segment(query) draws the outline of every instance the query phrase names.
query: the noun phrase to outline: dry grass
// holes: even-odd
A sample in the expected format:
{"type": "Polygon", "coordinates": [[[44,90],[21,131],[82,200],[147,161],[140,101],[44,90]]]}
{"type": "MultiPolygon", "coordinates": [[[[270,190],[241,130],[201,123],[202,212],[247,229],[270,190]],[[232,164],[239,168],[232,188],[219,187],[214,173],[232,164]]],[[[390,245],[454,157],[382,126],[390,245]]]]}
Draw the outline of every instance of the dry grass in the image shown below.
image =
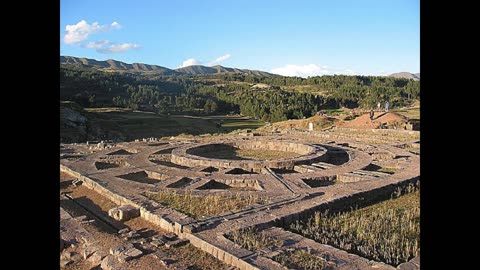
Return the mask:
{"type": "Polygon", "coordinates": [[[414,108],[410,109],[402,109],[394,110],[395,112],[408,118],[409,119],[420,119],[420,108],[414,108]]]}
{"type": "Polygon", "coordinates": [[[133,111],[131,109],[127,109],[115,107],[104,107],[100,108],[84,108],[84,110],[88,112],[98,113],[102,113],[119,112],[129,112],[133,111]]]}
{"type": "Polygon", "coordinates": [[[305,222],[298,221],[289,227],[294,231],[300,233],[319,242],[331,245],[365,257],[390,264],[395,266],[411,259],[419,254],[420,248],[420,192],[416,191],[405,195],[358,210],[330,215],[328,212],[322,213],[317,212],[305,222]]]}
{"type": "Polygon", "coordinates": [[[311,270],[324,269],[326,265],[325,260],[323,258],[310,253],[310,252],[303,250],[297,250],[293,251],[289,251],[276,256],[272,259],[287,267],[290,269],[307,270],[311,270]]]}
{"type": "Polygon", "coordinates": [[[187,190],[185,193],[178,193],[175,191],[164,190],[157,193],[146,193],[145,195],[151,199],[158,202],[163,205],[167,206],[190,216],[197,218],[204,216],[214,216],[229,211],[233,211],[233,212],[241,210],[252,204],[258,203],[262,204],[266,203],[266,200],[261,198],[255,194],[250,194],[246,195],[238,193],[235,194],[227,192],[226,196],[224,192],[222,195],[215,194],[198,196],[187,190]]]}
{"type": "Polygon", "coordinates": [[[339,120],[333,117],[328,116],[324,115],[315,115],[311,117],[304,119],[290,119],[290,120],[273,123],[271,125],[262,127],[256,130],[268,132],[276,130],[288,130],[293,129],[308,130],[310,122],[314,124],[314,130],[321,130],[325,128],[331,127],[333,125],[337,124],[339,120]]]}
{"type": "MultiPolygon", "coordinates": [[[[278,247],[282,247],[283,243],[284,242],[250,227],[249,229],[236,230],[225,236],[230,240],[244,248],[255,252],[265,248],[278,247]]],[[[307,270],[314,269],[323,269],[325,265],[325,260],[320,257],[303,250],[296,250],[294,251],[288,251],[272,258],[274,260],[290,269],[303,269],[307,270]]]]}
{"type": "Polygon", "coordinates": [[[177,259],[185,264],[191,265],[188,269],[202,269],[217,270],[228,269],[230,266],[222,262],[211,255],[197,248],[190,244],[174,249],[167,249],[167,254],[171,254],[177,259]]]}
{"type": "Polygon", "coordinates": [[[298,153],[282,151],[275,150],[261,149],[240,149],[235,147],[231,147],[231,148],[219,150],[218,151],[201,153],[200,157],[201,156],[210,158],[221,159],[244,160],[272,160],[284,158],[289,158],[299,156],[298,153]]]}
{"type": "Polygon", "coordinates": [[[275,150],[261,149],[240,149],[235,152],[237,156],[249,159],[260,160],[271,160],[283,158],[289,158],[299,156],[299,154],[294,152],[288,152],[275,150]]]}
{"type": "Polygon", "coordinates": [[[249,228],[247,229],[236,230],[225,236],[230,240],[244,248],[251,251],[256,251],[268,247],[272,246],[276,246],[281,247],[283,242],[274,238],[256,230],[257,229],[249,228]]]}

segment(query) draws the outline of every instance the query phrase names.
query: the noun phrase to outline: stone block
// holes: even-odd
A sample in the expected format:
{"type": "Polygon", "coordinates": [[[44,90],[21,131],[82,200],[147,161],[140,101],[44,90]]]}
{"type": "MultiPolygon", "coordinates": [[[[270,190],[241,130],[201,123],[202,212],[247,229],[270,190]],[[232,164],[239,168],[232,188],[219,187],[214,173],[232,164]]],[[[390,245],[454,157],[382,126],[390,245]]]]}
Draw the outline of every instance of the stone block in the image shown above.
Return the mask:
{"type": "Polygon", "coordinates": [[[72,258],[73,257],[75,253],[74,252],[64,251],[66,252],[62,252],[60,258],[63,260],[68,260],[72,258]]]}
{"type": "Polygon", "coordinates": [[[84,259],[86,260],[87,258],[98,250],[97,248],[92,246],[89,246],[85,248],[82,253],[84,259]]]}
{"type": "Polygon", "coordinates": [[[160,264],[164,266],[168,266],[176,262],[175,260],[168,258],[164,258],[166,259],[162,259],[160,260],[160,264]]]}
{"type": "Polygon", "coordinates": [[[168,256],[167,255],[165,252],[161,251],[157,251],[153,253],[152,252],[152,256],[157,259],[159,259],[159,260],[164,258],[168,256]]]}
{"type": "Polygon", "coordinates": [[[170,241],[166,243],[165,242],[165,246],[168,248],[175,247],[179,247],[187,244],[188,242],[189,244],[189,240],[187,239],[179,239],[174,241],[170,241]]]}
{"type": "Polygon", "coordinates": [[[131,231],[126,234],[124,239],[127,240],[138,238],[140,237],[140,233],[139,235],[136,231],[131,231]]]}
{"type": "Polygon", "coordinates": [[[231,254],[225,253],[224,256],[224,262],[227,264],[231,265],[232,263],[233,256],[231,254]]]}
{"type": "Polygon", "coordinates": [[[112,255],[108,255],[102,260],[101,265],[101,269],[104,270],[126,270],[126,268],[119,263],[119,261],[115,259],[116,258],[112,255]]]}
{"type": "Polygon", "coordinates": [[[129,228],[125,228],[120,230],[119,229],[118,234],[122,234],[127,233],[130,231],[129,228]]]}
{"type": "Polygon", "coordinates": [[[176,239],[177,239],[177,235],[175,233],[171,232],[167,233],[163,236],[167,241],[172,241],[176,239]]]}
{"type": "Polygon", "coordinates": [[[144,253],[140,250],[136,248],[131,248],[127,250],[126,250],[119,255],[118,258],[119,261],[122,262],[130,261],[131,260],[142,256],[143,254],[144,253]]]}
{"type": "Polygon", "coordinates": [[[397,269],[402,270],[416,270],[421,269],[414,264],[410,262],[405,262],[407,263],[403,263],[398,266],[397,269]]]}
{"type": "Polygon", "coordinates": [[[119,207],[113,208],[108,211],[109,216],[113,218],[118,221],[126,221],[136,217],[140,217],[140,211],[139,209],[129,205],[124,205],[119,207]]]}
{"type": "Polygon", "coordinates": [[[165,243],[164,241],[160,240],[153,240],[149,243],[152,245],[156,247],[159,247],[164,245],[165,243]]]}
{"type": "Polygon", "coordinates": [[[90,257],[86,260],[89,262],[94,265],[96,265],[100,264],[104,256],[105,255],[100,252],[101,251],[97,251],[90,255],[90,257]]]}
{"type": "Polygon", "coordinates": [[[409,262],[414,264],[418,266],[419,268],[420,266],[420,255],[418,255],[418,256],[410,260],[409,262]]]}
{"type": "Polygon", "coordinates": [[[60,262],[60,266],[63,267],[65,267],[73,262],[72,260],[61,260],[60,262]]]}
{"type": "Polygon", "coordinates": [[[116,255],[116,256],[122,253],[122,252],[131,248],[133,248],[133,244],[129,243],[125,244],[124,244],[114,247],[110,248],[110,254],[112,255],[116,255]]]}

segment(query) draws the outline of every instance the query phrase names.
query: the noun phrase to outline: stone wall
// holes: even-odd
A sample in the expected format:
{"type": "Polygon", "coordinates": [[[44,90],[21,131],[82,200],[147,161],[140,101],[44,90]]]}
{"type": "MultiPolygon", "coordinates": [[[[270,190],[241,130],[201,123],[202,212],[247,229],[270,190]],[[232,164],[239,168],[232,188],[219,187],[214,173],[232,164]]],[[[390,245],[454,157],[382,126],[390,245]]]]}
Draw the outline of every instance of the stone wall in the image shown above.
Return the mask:
{"type": "Polygon", "coordinates": [[[234,255],[216,246],[205,241],[199,237],[192,234],[187,234],[186,237],[190,242],[194,246],[212,255],[218,259],[228,264],[236,267],[242,270],[262,270],[254,266],[247,262],[241,258],[234,255]]]}
{"type": "Polygon", "coordinates": [[[294,166],[297,165],[326,161],[326,149],[320,146],[282,141],[236,141],[213,144],[205,144],[194,146],[187,146],[178,148],[172,151],[171,162],[179,165],[191,167],[202,166],[209,166],[219,168],[241,168],[251,172],[261,173],[263,168],[267,167],[270,168],[293,170],[294,166]],[[236,147],[242,149],[264,149],[299,153],[298,157],[265,161],[247,160],[214,159],[200,156],[202,153],[220,151],[231,147],[236,147]]]}
{"type": "Polygon", "coordinates": [[[71,175],[77,178],[82,181],[85,186],[114,202],[115,204],[120,205],[130,205],[140,209],[140,216],[146,220],[153,223],[157,225],[163,229],[170,232],[181,233],[181,229],[179,230],[175,230],[174,223],[170,222],[151,212],[141,205],[140,205],[135,202],[124,197],[114,193],[95,181],[61,164],[60,165],[60,171],[71,175]]]}

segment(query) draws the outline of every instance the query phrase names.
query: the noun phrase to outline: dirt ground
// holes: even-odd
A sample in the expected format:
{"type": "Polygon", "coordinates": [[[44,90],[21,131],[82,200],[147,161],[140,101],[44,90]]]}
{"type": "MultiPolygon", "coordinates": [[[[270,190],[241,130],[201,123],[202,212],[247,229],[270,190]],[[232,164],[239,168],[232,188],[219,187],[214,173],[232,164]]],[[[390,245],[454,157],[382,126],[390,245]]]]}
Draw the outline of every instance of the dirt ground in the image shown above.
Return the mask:
{"type": "Polygon", "coordinates": [[[333,117],[329,117],[320,115],[316,115],[309,118],[303,119],[290,120],[274,123],[269,126],[265,126],[258,129],[260,131],[269,131],[275,129],[283,130],[290,129],[300,129],[307,130],[310,122],[314,123],[314,129],[318,130],[324,128],[331,126],[338,122],[339,120],[333,117]]]}
{"type": "MultiPolygon", "coordinates": [[[[135,230],[143,237],[160,236],[167,233],[159,227],[139,217],[125,222],[120,222],[113,219],[108,216],[108,210],[116,206],[113,202],[93,191],[81,185],[76,187],[72,186],[71,182],[74,178],[64,173],[60,173],[60,206],[66,210],[73,217],[86,216],[86,220],[96,220],[92,223],[82,224],[82,227],[90,233],[96,241],[94,246],[99,247],[104,254],[109,254],[110,248],[114,247],[126,242],[116,231],[113,227],[101,222],[95,215],[99,216],[106,220],[118,229],[127,227],[131,230],[135,230]],[[93,215],[62,195],[61,194],[66,193],[95,214],[93,215]]],[[[127,269],[175,269],[181,267],[189,267],[185,269],[230,269],[230,266],[224,264],[212,256],[194,247],[190,244],[181,247],[173,248],[160,247],[158,250],[164,252],[168,258],[173,259],[174,263],[167,267],[161,265],[159,260],[152,254],[147,254],[137,259],[132,260],[123,264],[127,269]]],[[[79,270],[102,269],[98,266],[94,266],[89,262],[81,259],[61,268],[66,270],[81,269],[79,270]]],[[[69,246],[62,252],[68,252],[79,253],[78,246],[69,246]]]]}
{"type": "Polygon", "coordinates": [[[387,125],[391,125],[395,123],[403,124],[407,122],[405,117],[400,115],[396,113],[388,112],[374,112],[373,120],[370,120],[369,113],[360,116],[350,121],[342,123],[340,127],[350,128],[367,129],[373,129],[378,127],[382,123],[387,123],[387,125]]]}

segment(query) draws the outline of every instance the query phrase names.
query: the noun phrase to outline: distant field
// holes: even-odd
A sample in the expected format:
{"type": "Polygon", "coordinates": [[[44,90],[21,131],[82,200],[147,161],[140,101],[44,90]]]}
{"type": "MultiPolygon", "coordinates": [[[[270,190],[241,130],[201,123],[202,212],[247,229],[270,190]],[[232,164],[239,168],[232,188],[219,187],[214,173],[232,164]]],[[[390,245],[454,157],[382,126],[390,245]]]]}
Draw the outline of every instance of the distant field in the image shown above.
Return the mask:
{"type": "Polygon", "coordinates": [[[103,108],[84,108],[85,111],[89,112],[98,113],[115,112],[129,112],[133,111],[131,109],[127,109],[114,107],[105,107],[103,108]]]}
{"type": "Polygon", "coordinates": [[[308,93],[312,94],[317,95],[327,96],[328,94],[326,90],[320,86],[316,85],[297,85],[293,86],[285,86],[281,87],[283,91],[284,90],[291,91],[295,91],[303,93],[308,93]]]}
{"type": "Polygon", "coordinates": [[[345,113],[345,111],[341,109],[324,109],[325,113],[329,116],[337,116],[345,113]]]}
{"type": "Polygon", "coordinates": [[[420,120],[420,108],[412,108],[414,109],[410,109],[402,110],[401,109],[395,110],[391,110],[399,114],[407,117],[410,119],[415,119],[420,120]]]}
{"type": "Polygon", "coordinates": [[[214,126],[220,126],[219,129],[223,132],[229,132],[238,129],[255,129],[264,126],[265,122],[258,120],[252,119],[248,117],[239,116],[231,115],[225,115],[207,116],[203,117],[182,115],[183,116],[170,116],[172,117],[195,119],[206,120],[216,125],[214,126]]]}
{"type": "MultiPolygon", "coordinates": [[[[90,131],[100,129],[104,131],[105,139],[114,139],[111,137],[121,137],[127,140],[131,140],[152,137],[176,136],[183,133],[188,134],[197,135],[209,133],[227,133],[237,129],[254,129],[263,126],[264,122],[244,117],[222,115],[224,116],[195,117],[197,116],[175,115],[170,116],[160,115],[149,112],[135,111],[119,108],[88,108],[84,110],[89,113],[90,131]]],[[[61,132],[67,133],[75,132],[70,130],[61,130],[61,132]]]]}
{"type": "Polygon", "coordinates": [[[234,130],[235,129],[255,129],[257,128],[265,125],[265,122],[259,120],[251,119],[227,119],[222,122],[221,123],[222,128],[226,129],[230,129],[234,130]]]}

